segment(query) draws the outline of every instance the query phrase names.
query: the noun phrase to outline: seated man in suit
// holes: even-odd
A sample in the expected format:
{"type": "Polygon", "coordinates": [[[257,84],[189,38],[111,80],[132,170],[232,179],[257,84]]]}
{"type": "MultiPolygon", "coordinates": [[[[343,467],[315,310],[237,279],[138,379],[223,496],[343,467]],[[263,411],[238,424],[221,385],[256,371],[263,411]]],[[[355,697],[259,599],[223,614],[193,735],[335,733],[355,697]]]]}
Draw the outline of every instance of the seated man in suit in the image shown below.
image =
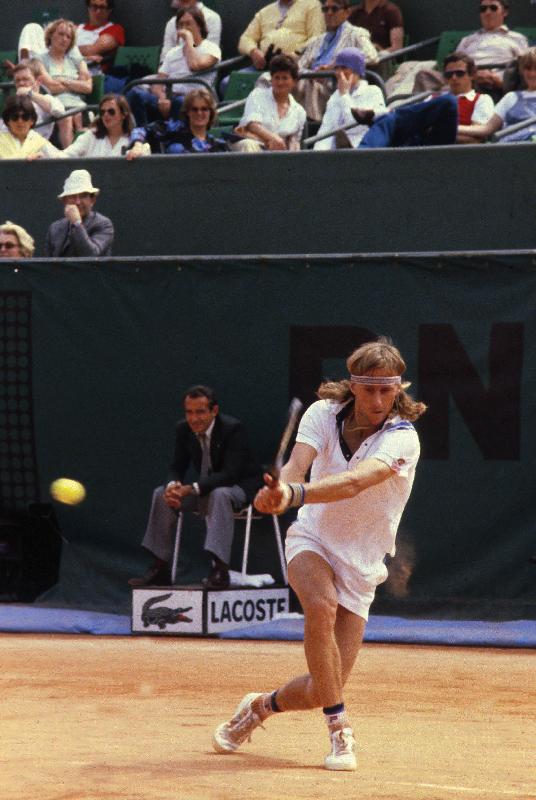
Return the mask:
{"type": "Polygon", "coordinates": [[[64,219],[52,223],[48,230],[45,245],[45,255],[55,257],[77,257],[106,256],[110,255],[114,236],[114,229],[111,220],[95,211],[94,206],[100,189],[93,187],[90,173],[86,170],[74,170],[65,181],[63,192],[58,197],[64,204],[64,219]]]}
{"type": "Polygon", "coordinates": [[[135,588],[153,584],[169,584],[173,537],[177,524],[177,511],[198,511],[204,519],[206,527],[205,549],[212,557],[212,568],[206,583],[207,588],[216,589],[226,588],[230,585],[229,566],[234,530],[234,513],[249,503],[262,483],[262,472],[252,456],[244,426],[239,420],[220,413],[214,390],[201,384],[188,388],[183,398],[185,419],[178,422],[176,430],[175,453],[166,484],[154,490],[147,528],[141,545],[155,557],[154,563],[142,577],[129,579],[129,585],[135,588]],[[190,483],[183,483],[187,470],[192,467],[197,474],[197,479],[190,483]]]}

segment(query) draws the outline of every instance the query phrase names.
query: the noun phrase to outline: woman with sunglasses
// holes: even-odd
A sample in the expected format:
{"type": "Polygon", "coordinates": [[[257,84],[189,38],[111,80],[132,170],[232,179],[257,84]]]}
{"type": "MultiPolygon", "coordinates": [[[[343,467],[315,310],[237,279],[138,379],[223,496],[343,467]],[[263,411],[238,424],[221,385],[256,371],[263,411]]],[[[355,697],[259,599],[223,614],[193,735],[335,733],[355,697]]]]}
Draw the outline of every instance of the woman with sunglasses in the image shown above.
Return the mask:
{"type": "Polygon", "coordinates": [[[25,159],[30,160],[41,157],[49,158],[60,157],[61,153],[46,139],[33,129],[37,119],[37,114],[30,98],[25,95],[13,95],[7,98],[2,118],[8,130],[0,133],[0,159],[25,159]]]}
{"type": "MultiPolygon", "coordinates": [[[[58,19],[48,25],[45,31],[45,42],[49,51],[38,56],[43,65],[42,83],[51,93],[59,98],[67,110],[86,105],[83,96],[92,93],[92,79],[85,61],[76,47],[76,29],[74,23],[64,19],[58,19]]],[[[74,129],[81,127],[81,114],[76,114],[58,121],[59,138],[63,149],[73,143],[74,129]]]]}
{"type": "Polygon", "coordinates": [[[173,154],[219,152],[226,151],[230,148],[225,140],[215,137],[209,132],[216,116],[216,103],[211,93],[204,89],[195,89],[187,94],[180,112],[182,120],[170,120],[151,123],[145,127],[135,128],[131,136],[132,148],[127,154],[127,160],[133,160],[145,154],[143,148],[150,146],[152,153],[162,153],[173,154]]]}
{"type": "Polygon", "coordinates": [[[35,245],[34,240],[24,228],[10,221],[6,221],[5,223],[0,225],[0,259],[11,259],[30,258],[34,255],[35,245]]]}
{"type": "Polygon", "coordinates": [[[102,99],[99,106],[99,115],[93,123],[92,129],[83,133],[68,147],[63,151],[64,155],[71,158],[88,157],[119,157],[123,155],[130,144],[130,134],[133,127],[130,108],[128,102],[124,96],[115,94],[106,94],[102,99]]]}

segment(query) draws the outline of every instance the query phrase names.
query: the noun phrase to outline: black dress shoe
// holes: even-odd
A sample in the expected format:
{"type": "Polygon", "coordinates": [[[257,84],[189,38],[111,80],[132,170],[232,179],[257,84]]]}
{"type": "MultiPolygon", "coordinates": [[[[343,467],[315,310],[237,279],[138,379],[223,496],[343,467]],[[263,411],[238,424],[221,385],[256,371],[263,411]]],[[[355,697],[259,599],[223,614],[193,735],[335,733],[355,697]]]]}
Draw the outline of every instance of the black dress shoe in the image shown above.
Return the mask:
{"type": "Polygon", "coordinates": [[[154,585],[161,586],[167,586],[171,584],[171,578],[169,566],[164,566],[157,564],[153,564],[143,576],[129,579],[128,584],[133,588],[141,588],[154,585]]]}
{"type": "Polygon", "coordinates": [[[230,588],[230,578],[228,569],[220,566],[213,567],[208,577],[203,582],[205,588],[213,590],[226,589],[230,588]]]}

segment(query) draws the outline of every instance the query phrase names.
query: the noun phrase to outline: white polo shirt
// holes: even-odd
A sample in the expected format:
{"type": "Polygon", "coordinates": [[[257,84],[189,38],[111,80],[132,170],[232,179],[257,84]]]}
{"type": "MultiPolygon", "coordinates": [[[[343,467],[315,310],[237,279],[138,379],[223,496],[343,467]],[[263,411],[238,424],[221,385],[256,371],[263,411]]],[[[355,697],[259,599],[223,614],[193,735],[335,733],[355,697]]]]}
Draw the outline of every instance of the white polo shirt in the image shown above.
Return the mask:
{"type": "Polygon", "coordinates": [[[311,482],[330,475],[350,470],[365,459],[374,458],[387,464],[393,471],[393,477],[369,488],[352,498],[331,503],[308,504],[300,508],[296,522],[288,529],[287,540],[295,533],[304,533],[322,543],[323,548],[333,553],[369,580],[384,574],[383,561],[387,553],[394,555],[396,532],[405,506],[410,495],[420,451],[419,438],[412,423],[397,416],[388,419],[380,430],[366,439],[352,456],[340,436],[344,411],[349,404],[325,400],[320,400],[311,405],[302,417],[296,441],[311,445],[317,452],[311,471],[311,482]]]}
{"type": "MultiPolygon", "coordinates": [[[[171,49],[167,54],[163,61],[159,71],[171,78],[182,76],[195,76],[196,73],[191,71],[188,65],[184,51],[182,41],[181,44],[171,49]]],[[[218,62],[221,58],[221,50],[217,45],[205,38],[196,48],[197,54],[213,56],[218,62]]],[[[173,94],[185,94],[195,89],[204,88],[202,84],[191,83],[187,84],[175,83],[172,88],[173,94]]],[[[217,74],[215,71],[198,76],[204,81],[213,86],[217,74]]]]}

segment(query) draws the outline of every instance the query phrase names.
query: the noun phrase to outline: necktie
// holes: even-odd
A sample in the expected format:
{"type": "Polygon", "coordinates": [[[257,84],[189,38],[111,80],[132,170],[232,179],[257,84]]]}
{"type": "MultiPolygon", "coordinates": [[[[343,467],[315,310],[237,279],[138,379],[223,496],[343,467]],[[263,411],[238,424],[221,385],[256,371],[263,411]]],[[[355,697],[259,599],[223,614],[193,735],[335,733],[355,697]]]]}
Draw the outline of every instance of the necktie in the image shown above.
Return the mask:
{"type": "Polygon", "coordinates": [[[210,471],[210,461],[209,444],[205,433],[200,433],[198,437],[201,448],[202,453],[202,457],[200,473],[200,477],[203,478],[208,476],[210,471]]]}

